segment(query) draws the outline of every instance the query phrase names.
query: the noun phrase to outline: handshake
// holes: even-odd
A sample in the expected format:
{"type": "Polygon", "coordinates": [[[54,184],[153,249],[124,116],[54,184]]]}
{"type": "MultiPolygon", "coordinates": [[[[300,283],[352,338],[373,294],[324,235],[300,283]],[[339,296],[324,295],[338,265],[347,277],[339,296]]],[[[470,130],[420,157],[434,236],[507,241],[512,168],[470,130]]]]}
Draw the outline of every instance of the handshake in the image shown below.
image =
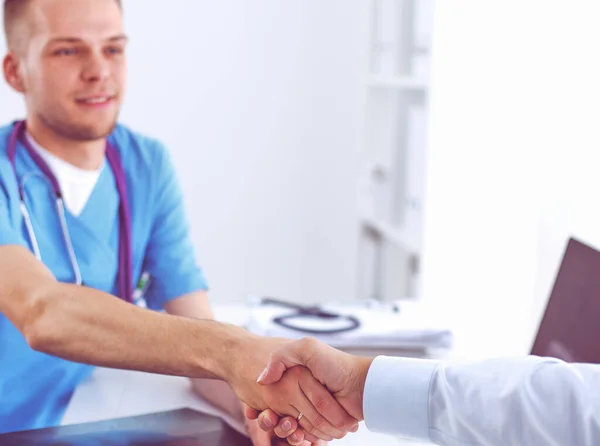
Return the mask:
{"type": "Polygon", "coordinates": [[[262,430],[274,433],[277,437],[285,439],[291,446],[343,438],[347,433],[358,431],[358,422],[363,420],[363,394],[367,375],[372,359],[353,356],[335,349],[312,338],[307,338],[297,341],[270,338],[252,337],[252,341],[236,349],[236,361],[239,365],[238,372],[227,380],[237,395],[246,404],[245,415],[251,420],[258,420],[258,424],[262,430]],[[262,363],[260,369],[254,366],[260,359],[262,363]]]}

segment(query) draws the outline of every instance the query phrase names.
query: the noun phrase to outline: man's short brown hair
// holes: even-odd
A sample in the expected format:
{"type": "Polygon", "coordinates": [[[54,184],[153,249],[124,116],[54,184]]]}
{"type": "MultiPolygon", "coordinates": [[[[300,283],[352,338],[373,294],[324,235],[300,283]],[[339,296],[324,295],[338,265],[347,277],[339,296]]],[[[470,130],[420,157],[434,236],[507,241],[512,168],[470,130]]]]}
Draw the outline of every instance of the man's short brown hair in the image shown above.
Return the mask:
{"type": "MultiPolygon", "coordinates": [[[[19,21],[24,15],[31,0],[4,0],[3,13],[3,21],[4,31],[8,48],[12,49],[17,38],[16,34],[17,25],[19,21]]],[[[121,9],[122,5],[121,0],[115,0],[121,9]]]]}

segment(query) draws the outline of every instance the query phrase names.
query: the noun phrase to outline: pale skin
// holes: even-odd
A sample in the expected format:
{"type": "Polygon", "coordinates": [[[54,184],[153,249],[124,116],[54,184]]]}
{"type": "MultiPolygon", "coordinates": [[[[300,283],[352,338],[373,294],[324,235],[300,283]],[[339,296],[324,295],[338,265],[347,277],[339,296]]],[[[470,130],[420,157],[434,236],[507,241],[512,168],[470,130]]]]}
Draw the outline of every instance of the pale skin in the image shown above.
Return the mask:
{"type": "MultiPolygon", "coordinates": [[[[221,381],[202,379],[191,379],[193,390],[210,403],[215,406],[236,418],[243,419],[243,413],[245,406],[238,398],[227,383],[221,381]]],[[[165,309],[169,314],[200,319],[214,319],[214,315],[206,292],[197,292],[179,298],[169,302],[165,305],[165,309]]],[[[275,440],[271,441],[272,436],[269,432],[261,430],[256,422],[246,422],[246,428],[255,445],[259,446],[263,444],[267,445],[272,444],[277,444],[275,440]]]]}
{"type": "MultiPolygon", "coordinates": [[[[24,335],[31,348],[45,353],[79,362],[102,366],[190,377],[197,393],[232,414],[241,416],[241,401],[258,410],[272,409],[274,414],[294,416],[303,412],[307,430],[320,439],[342,438],[357,423],[310,373],[291,373],[275,386],[267,388],[257,384],[256,379],[271,352],[289,341],[255,336],[240,328],[215,321],[205,292],[191,293],[169,302],[165,308],[169,314],[163,314],[136,307],[95,289],[57,282],[50,271],[25,248],[16,246],[0,246],[0,310],[24,335]]],[[[48,151],[82,169],[98,169],[105,156],[105,138],[114,126],[125,94],[127,37],[124,32],[121,11],[114,0],[32,0],[18,30],[18,38],[9,38],[9,51],[3,61],[3,75],[12,88],[23,95],[27,111],[27,129],[34,139],[48,151]]],[[[259,430],[256,423],[251,423],[248,430],[257,446],[271,445],[271,436],[259,430]]]]}
{"type": "MultiPolygon", "coordinates": [[[[330,390],[340,404],[354,417],[361,422],[364,418],[363,407],[364,390],[369,369],[374,358],[353,356],[335,349],[312,338],[306,338],[301,340],[285,344],[272,354],[266,367],[259,377],[258,381],[261,385],[268,386],[276,385],[285,375],[299,368],[306,368],[322,383],[330,390]]],[[[261,429],[268,432],[274,432],[279,438],[286,438],[289,443],[294,446],[304,444],[304,440],[313,440],[314,436],[306,429],[302,419],[299,424],[293,417],[281,417],[269,408],[261,413],[251,408],[246,408],[246,416],[250,419],[254,420],[258,419],[261,429]]]]}

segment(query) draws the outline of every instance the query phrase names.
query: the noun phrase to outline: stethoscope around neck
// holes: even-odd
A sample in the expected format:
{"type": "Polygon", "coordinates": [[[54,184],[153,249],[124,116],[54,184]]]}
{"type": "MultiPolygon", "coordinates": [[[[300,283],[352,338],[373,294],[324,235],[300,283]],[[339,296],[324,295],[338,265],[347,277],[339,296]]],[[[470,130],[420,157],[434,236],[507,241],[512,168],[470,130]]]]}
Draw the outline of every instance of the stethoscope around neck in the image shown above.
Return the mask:
{"type": "MultiPolygon", "coordinates": [[[[17,181],[20,201],[20,209],[33,251],[38,260],[42,262],[42,257],[25,199],[25,184],[33,176],[39,176],[49,184],[55,199],[55,205],[63,238],[75,279],[75,285],[83,285],[83,279],[68,227],[63,196],[58,181],[47,164],[35,150],[24,136],[26,126],[25,121],[16,121],[9,136],[8,147],[8,156],[17,181]],[[16,168],[16,152],[19,141],[24,147],[41,172],[30,172],[26,174],[19,180],[16,168]]],[[[117,273],[119,286],[119,296],[127,302],[133,302],[132,272],[131,216],[127,196],[126,177],[117,151],[107,140],[106,147],[106,157],[115,177],[116,185],[120,200],[119,209],[119,236],[118,269],[117,273]]]]}

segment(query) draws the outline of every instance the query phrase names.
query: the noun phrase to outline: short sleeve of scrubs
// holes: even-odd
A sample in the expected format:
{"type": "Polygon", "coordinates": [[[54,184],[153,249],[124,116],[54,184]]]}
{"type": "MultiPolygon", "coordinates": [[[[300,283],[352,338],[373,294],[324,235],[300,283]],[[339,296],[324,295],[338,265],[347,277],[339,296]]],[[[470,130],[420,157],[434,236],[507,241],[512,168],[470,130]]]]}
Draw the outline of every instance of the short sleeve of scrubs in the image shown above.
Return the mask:
{"type": "Polygon", "coordinates": [[[19,232],[15,226],[15,219],[11,217],[7,196],[1,183],[0,186],[0,245],[18,245],[28,247],[20,232],[19,232]]]}
{"type": "Polygon", "coordinates": [[[171,158],[166,150],[162,147],[153,166],[154,187],[155,192],[154,201],[155,211],[149,240],[144,261],[144,268],[152,277],[145,296],[148,306],[153,309],[162,309],[165,303],[171,300],[196,291],[204,291],[209,288],[203,273],[197,263],[194,249],[190,236],[190,230],[184,206],[184,198],[171,158]]]}

